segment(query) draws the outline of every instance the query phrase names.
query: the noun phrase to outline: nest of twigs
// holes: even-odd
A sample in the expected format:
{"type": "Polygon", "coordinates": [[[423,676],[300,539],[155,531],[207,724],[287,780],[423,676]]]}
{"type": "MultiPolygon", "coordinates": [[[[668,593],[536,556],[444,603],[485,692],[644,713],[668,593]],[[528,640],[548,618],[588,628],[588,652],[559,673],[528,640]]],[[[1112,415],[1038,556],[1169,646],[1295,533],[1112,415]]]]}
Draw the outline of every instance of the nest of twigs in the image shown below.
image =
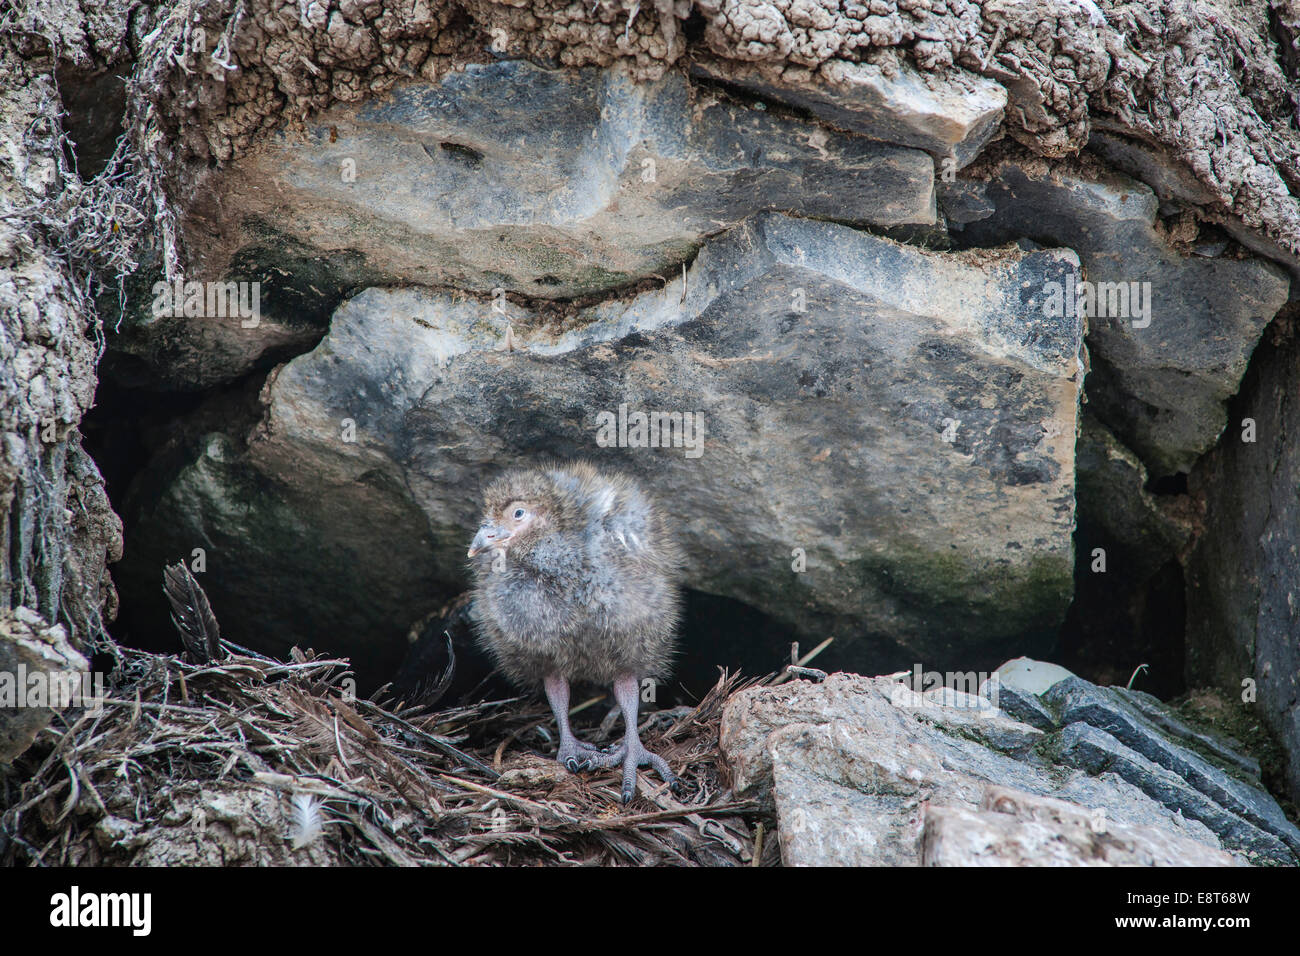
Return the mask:
{"type": "MultiPolygon", "coordinates": [[[[753,865],[776,862],[775,840],[763,851],[762,826],[754,807],[733,800],[717,746],[722,704],[744,682],[726,673],[698,705],[653,713],[643,721],[643,740],[669,760],[688,786],[680,799],[644,771],[633,803],[620,804],[618,773],[571,775],[553,761],[552,721],[543,704],[520,699],[487,701],[438,711],[352,696],[348,662],[295,651],[291,662],[276,661],[215,638],[208,643],[223,659],[201,662],[125,649],[102,707],[60,714],[0,781],[0,861],[9,865],[551,865],[584,864],[753,865]]],[[[597,743],[609,740],[613,719],[584,734],[597,743]]]]}

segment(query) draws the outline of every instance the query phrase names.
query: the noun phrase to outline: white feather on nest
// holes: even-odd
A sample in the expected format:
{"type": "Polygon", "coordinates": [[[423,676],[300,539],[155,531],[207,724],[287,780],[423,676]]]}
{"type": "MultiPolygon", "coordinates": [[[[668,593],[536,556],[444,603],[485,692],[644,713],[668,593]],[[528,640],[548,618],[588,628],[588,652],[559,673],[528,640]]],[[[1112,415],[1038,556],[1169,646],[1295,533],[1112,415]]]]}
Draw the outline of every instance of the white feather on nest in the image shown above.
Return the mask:
{"type": "Polygon", "coordinates": [[[313,842],[322,834],[324,823],[321,811],[321,804],[314,795],[299,792],[294,794],[291,799],[292,817],[292,849],[297,850],[307,846],[313,842]]]}

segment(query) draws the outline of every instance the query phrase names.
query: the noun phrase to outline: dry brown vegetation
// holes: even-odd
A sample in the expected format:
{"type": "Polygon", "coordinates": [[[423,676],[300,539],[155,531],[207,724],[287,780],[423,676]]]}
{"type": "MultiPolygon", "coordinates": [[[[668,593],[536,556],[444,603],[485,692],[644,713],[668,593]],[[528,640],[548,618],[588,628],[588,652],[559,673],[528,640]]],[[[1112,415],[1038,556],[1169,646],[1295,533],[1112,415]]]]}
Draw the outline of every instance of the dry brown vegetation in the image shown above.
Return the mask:
{"type": "MultiPolygon", "coordinates": [[[[716,744],[724,699],[748,682],[726,673],[698,705],[650,714],[642,734],[681,774],[688,786],[681,803],[660,782],[642,774],[639,795],[626,807],[620,804],[617,773],[575,777],[550,759],[544,736],[550,717],[543,704],[519,699],[488,701],[437,711],[349,697],[347,662],[295,651],[292,662],[277,661],[223,642],[224,660],[200,663],[123,648],[108,697],[99,712],[69,712],[56,719],[3,781],[5,813],[0,818],[0,860],[9,865],[290,864],[394,865],[597,864],[736,865],[752,863],[758,822],[753,807],[732,800],[716,744]],[[322,829],[313,837],[313,816],[322,829]]],[[[607,741],[614,721],[606,721],[593,738],[607,741]]],[[[775,841],[769,841],[762,860],[775,863],[775,841]]]]}

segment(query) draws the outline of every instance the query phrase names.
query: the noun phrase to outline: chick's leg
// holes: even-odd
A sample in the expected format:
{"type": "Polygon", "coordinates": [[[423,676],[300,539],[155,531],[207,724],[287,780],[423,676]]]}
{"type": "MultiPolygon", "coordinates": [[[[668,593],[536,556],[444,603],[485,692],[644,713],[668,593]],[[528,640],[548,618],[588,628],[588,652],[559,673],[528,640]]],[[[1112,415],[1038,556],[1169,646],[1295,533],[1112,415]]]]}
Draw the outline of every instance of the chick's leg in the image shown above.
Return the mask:
{"type": "Polygon", "coordinates": [[[572,772],[587,769],[594,769],[597,765],[594,759],[597,755],[603,756],[604,752],[590,744],[578,740],[572,732],[569,720],[569,708],[570,690],[567,680],[560,675],[552,674],[544,677],[544,687],[545,693],[558,725],[560,744],[556,759],[563,766],[572,772]]]}
{"type": "Polygon", "coordinates": [[[616,680],[613,685],[615,697],[623,714],[626,728],[625,742],[621,750],[623,770],[622,790],[621,794],[623,803],[628,803],[635,794],[637,768],[649,765],[676,793],[681,783],[663,758],[647,750],[639,740],[638,725],[639,683],[635,675],[627,675],[616,680]]]}

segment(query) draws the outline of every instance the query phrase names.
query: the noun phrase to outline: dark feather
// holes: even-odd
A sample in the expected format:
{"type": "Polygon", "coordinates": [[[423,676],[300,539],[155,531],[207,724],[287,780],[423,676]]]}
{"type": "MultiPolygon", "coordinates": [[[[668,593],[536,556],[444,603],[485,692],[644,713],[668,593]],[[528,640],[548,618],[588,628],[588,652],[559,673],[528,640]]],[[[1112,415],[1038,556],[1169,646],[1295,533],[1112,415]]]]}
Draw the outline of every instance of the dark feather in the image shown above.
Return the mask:
{"type": "Polygon", "coordinates": [[[427,679],[418,686],[412,703],[417,706],[423,706],[432,707],[440,701],[449,687],[455,675],[456,667],[455,648],[449,631],[444,630],[444,634],[447,659],[447,665],[436,679],[427,679]]]}
{"type": "Polygon", "coordinates": [[[224,658],[220,643],[219,626],[205,593],[184,563],[164,567],[164,592],[172,608],[171,618],[192,661],[199,664],[224,658]]]}

